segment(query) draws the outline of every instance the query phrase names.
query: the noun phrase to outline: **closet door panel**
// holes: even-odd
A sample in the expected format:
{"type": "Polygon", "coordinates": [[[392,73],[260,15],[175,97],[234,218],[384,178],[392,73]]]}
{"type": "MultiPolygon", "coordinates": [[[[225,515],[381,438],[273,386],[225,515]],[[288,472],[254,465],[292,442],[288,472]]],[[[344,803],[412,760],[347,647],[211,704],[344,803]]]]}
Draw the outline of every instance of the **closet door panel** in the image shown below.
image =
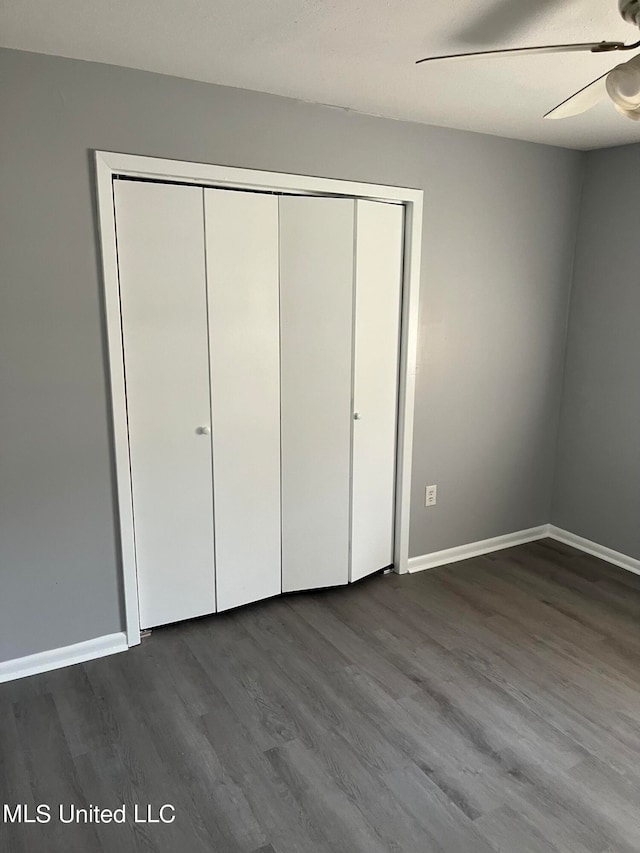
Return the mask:
{"type": "Polygon", "coordinates": [[[281,589],[280,492],[279,301],[278,286],[278,200],[274,195],[205,189],[205,206],[213,419],[214,491],[216,546],[216,575],[218,610],[223,610],[280,593],[281,589]]]}
{"type": "Polygon", "coordinates": [[[393,564],[396,462],[396,446],[403,241],[403,206],[358,200],[356,215],[356,280],[354,370],[354,409],[358,416],[353,423],[352,544],[350,580],[355,580],[393,564]]]}
{"type": "Polygon", "coordinates": [[[281,197],[280,204],[281,402],[282,418],[282,558],[283,592],[348,583],[352,354],[354,201],[342,199],[303,197],[281,197]]]}
{"type": "Polygon", "coordinates": [[[145,628],[215,612],[213,517],[211,467],[210,410],[202,190],[197,188],[128,181],[114,181],[126,388],[135,527],[135,541],[141,627],[145,628]]]}

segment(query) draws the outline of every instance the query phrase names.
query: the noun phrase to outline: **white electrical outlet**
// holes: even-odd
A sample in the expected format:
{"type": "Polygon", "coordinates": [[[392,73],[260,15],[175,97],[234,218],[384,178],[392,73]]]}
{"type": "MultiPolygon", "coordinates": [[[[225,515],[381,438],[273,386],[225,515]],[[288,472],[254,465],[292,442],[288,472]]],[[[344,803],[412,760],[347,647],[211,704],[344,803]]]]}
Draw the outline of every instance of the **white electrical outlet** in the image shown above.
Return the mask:
{"type": "Polygon", "coordinates": [[[426,487],[425,494],[425,505],[427,507],[436,505],[437,499],[437,485],[430,485],[426,487]]]}

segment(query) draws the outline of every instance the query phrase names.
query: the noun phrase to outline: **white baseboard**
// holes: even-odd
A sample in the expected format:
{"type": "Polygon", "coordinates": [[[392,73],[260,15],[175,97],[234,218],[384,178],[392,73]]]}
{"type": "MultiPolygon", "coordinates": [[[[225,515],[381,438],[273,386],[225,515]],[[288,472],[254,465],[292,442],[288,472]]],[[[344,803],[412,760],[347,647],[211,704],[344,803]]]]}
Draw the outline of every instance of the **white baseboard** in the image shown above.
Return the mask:
{"type": "Polygon", "coordinates": [[[413,573],[434,568],[544,538],[551,538],[624,569],[640,575],[640,560],[631,557],[550,524],[537,527],[456,547],[409,559],[408,572],[413,573]]]}
{"type": "Polygon", "coordinates": [[[538,540],[549,536],[549,525],[543,525],[538,527],[528,529],[435,552],[423,556],[410,558],[408,562],[408,572],[413,573],[434,568],[522,544],[538,540]]]}
{"type": "Polygon", "coordinates": [[[612,564],[632,572],[640,575],[640,560],[636,559],[557,527],[553,525],[548,525],[548,535],[549,537],[586,553],[604,560],[612,564]]]}
{"type": "Polygon", "coordinates": [[[0,683],[56,669],[127,650],[128,646],[125,633],[114,633],[64,647],[46,651],[0,663],[0,683]]]}

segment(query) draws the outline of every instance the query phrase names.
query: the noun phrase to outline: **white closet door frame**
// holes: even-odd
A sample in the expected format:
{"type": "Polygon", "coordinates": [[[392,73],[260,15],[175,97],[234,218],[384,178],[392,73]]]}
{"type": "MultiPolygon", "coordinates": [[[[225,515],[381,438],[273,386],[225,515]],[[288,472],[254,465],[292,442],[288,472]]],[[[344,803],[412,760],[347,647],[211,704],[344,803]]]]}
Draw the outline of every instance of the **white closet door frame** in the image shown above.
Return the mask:
{"type": "Polygon", "coordinates": [[[411,472],[416,371],[423,205],[423,190],[188,162],[103,151],[95,151],[98,220],[102,258],[103,292],[109,363],[109,381],[116,477],[116,485],[127,641],[129,647],[140,642],[140,631],[134,539],[132,492],[129,464],[129,455],[114,206],[113,181],[116,176],[193,184],[208,187],[306,195],[334,196],[397,203],[405,206],[404,257],[400,359],[394,570],[401,574],[408,572],[411,472]]]}

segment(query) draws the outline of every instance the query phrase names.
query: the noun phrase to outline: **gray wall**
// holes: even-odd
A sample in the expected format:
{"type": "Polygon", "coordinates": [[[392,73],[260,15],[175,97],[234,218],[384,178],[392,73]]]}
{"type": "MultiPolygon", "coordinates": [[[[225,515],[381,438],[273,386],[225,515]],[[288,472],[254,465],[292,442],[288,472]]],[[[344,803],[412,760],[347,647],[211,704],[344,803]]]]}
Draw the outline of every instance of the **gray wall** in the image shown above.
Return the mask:
{"type": "Polygon", "coordinates": [[[0,661],[120,630],[122,622],[106,380],[90,151],[100,149],[425,188],[424,252],[417,393],[411,550],[412,556],[544,523],[549,520],[568,293],[583,159],[579,153],[486,136],[385,120],[275,97],[108,66],[5,50],[0,52],[1,178],[0,316],[1,423],[0,661]],[[438,483],[438,507],[423,507],[424,485],[438,483]]]}
{"type": "Polygon", "coordinates": [[[640,217],[638,209],[640,197],[640,145],[591,152],[588,157],[575,261],[557,469],[552,522],[562,528],[640,560],[640,217]]]}

